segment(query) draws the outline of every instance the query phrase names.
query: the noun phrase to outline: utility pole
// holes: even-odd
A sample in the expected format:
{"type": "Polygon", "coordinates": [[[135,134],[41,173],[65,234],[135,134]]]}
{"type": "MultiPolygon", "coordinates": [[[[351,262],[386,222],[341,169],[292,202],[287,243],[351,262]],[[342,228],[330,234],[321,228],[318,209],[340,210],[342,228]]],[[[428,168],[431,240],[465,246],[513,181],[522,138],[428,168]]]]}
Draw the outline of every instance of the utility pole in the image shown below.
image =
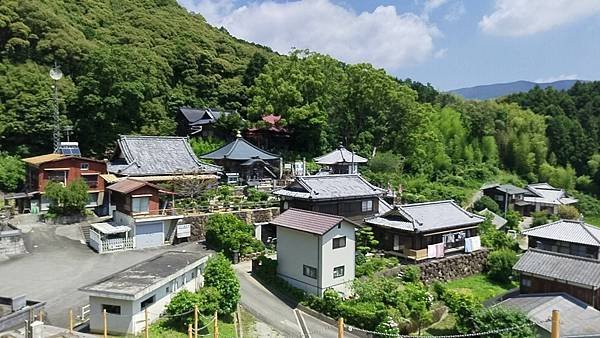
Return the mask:
{"type": "Polygon", "coordinates": [[[560,338],[560,314],[558,310],[553,310],[552,313],[551,335],[551,338],[560,338]]]}
{"type": "Polygon", "coordinates": [[[343,317],[340,317],[338,320],[338,338],[343,338],[344,336],[344,321],[343,317]]]}
{"type": "Polygon", "coordinates": [[[54,102],[53,121],[54,119],[53,134],[54,152],[57,153],[59,149],[60,145],[61,134],[60,127],[60,114],[59,110],[58,89],[58,81],[63,77],[63,73],[55,62],[55,66],[51,69],[49,73],[50,77],[54,80],[54,85],[52,86],[54,90],[53,96],[54,102]]]}

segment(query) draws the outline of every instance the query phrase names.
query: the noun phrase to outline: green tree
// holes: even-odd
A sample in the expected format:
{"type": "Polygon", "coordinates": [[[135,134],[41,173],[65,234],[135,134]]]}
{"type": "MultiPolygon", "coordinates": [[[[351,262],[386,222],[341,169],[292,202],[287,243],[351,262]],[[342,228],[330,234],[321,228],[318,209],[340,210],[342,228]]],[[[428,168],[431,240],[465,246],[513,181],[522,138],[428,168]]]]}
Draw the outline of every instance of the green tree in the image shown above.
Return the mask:
{"type": "Polygon", "coordinates": [[[231,256],[234,250],[242,254],[246,254],[262,250],[264,247],[262,243],[254,237],[254,228],[237,217],[231,214],[214,214],[208,220],[206,226],[206,240],[209,245],[217,250],[222,251],[227,255],[231,256]]]}
{"type": "Polygon", "coordinates": [[[0,191],[11,192],[15,191],[24,181],[26,172],[25,165],[18,157],[9,155],[6,153],[0,153],[0,191]]]}
{"type": "Polygon", "coordinates": [[[499,213],[500,212],[500,208],[497,202],[492,199],[491,197],[484,195],[478,200],[474,203],[474,208],[476,211],[480,211],[486,209],[487,209],[495,213],[499,213]]]}
{"type": "Polygon", "coordinates": [[[372,251],[378,246],[379,242],[375,238],[372,227],[366,226],[360,227],[356,234],[356,249],[364,254],[372,251]]]}
{"type": "MultiPolygon", "coordinates": [[[[487,337],[500,338],[532,338],[537,337],[535,326],[535,324],[530,321],[525,314],[517,311],[500,307],[495,307],[477,312],[472,321],[473,321],[472,326],[475,328],[476,332],[486,332],[512,328],[511,330],[487,335],[487,337]]],[[[463,332],[464,333],[469,333],[473,331],[463,332]]]]}
{"type": "Polygon", "coordinates": [[[61,215],[83,214],[85,211],[85,207],[88,201],[88,186],[82,179],[78,179],[68,184],[65,188],[61,183],[50,181],[45,188],[45,195],[50,201],[49,212],[54,214],[61,215]]]}
{"type": "Polygon", "coordinates": [[[234,270],[229,261],[221,253],[217,253],[208,260],[204,274],[205,287],[213,287],[218,290],[220,295],[219,306],[219,313],[227,315],[235,311],[241,296],[240,293],[240,285],[234,270]]]}
{"type": "Polygon", "coordinates": [[[181,328],[185,328],[189,324],[193,322],[195,305],[197,306],[200,313],[211,317],[219,308],[221,296],[218,290],[213,287],[204,287],[195,292],[195,293],[185,289],[177,293],[171,300],[165,310],[166,314],[172,317],[172,320],[181,328]]]}
{"type": "Polygon", "coordinates": [[[206,138],[193,138],[190,140],[190,144],[196,156],[200,156],[213,151],[223,146],[226,143],[222,140],[217,139],[215,138],[210,137],[206,138]]]}
{"type": "Polygon", "coordinates": [[[563,219],[567,219],[574,220],[579,218],[581,214],[577,208],[571,205],[560,205],[558,211],[559,217],[563,219]]]}
{"type": "Polygon", "coordinates": [[[509,249],[499,249],[501,250],[492,251],[488,256],[486,264],[487,273],[490,279],[500,283],[506,283],[510,282],[513,272],[512,267],[517,263],[518,258],[515,252],[509,249]]]}

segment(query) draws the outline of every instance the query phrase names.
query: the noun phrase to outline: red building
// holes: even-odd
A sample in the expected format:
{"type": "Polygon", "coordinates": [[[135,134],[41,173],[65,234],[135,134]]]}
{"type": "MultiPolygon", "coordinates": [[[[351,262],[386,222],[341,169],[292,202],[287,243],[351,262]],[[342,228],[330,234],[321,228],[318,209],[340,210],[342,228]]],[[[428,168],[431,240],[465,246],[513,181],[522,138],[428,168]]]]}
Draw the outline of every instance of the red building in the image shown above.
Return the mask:
{"type": "Polygon", "coordinates": [[[66,186],[76,180],[81,179],[87,183],[89,196],[87,207],[92,208],[100,207],[103,203],[105,190],[104,181],[100,176],[107,173],[107,166],[104,161],[78,156],[59,154],[54,153],[22,159],[27,165],[27,173],[25,191],[16,202],[20,212],[35,212],[47,210],[49,206],[49,201],[45,198],[44,194],[47,184],[51,181],[59,182],[66,186]]]}

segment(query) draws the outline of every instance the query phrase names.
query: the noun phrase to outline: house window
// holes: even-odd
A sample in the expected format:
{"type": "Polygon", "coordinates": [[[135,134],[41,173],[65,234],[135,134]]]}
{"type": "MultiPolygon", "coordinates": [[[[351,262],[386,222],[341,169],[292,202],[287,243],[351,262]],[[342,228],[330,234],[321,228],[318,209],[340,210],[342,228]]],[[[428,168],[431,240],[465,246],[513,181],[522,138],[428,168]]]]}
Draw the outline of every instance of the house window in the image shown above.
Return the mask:
{"type": "Polygon", "coordinates": [[[149,197],[136,197],[132,198],[132,212],[137,213],[141,213],[150,211],[149,210],[149,197]]]}
{"type": "Polygon", "coordinates": [[[81,163],[80,166],[80,170],[85,171],[85,170],[89,170],[89,163],[81,163]]]}
{"type": "Polygon", "coordinates": [[[194,272],[191,273],[191,277],[192,279],[196,278],[196,273],[194,272]]]}
{"type": "Polygon", "coordinates": [[[82,175],[82,177],[86,183],[89,188],[97,188],[98,186],[98,175],[82,175]]]}
{"type": "Polygon", "coordinates": [[[346,237],[345,236],[343,237],[334,238],[333,240],[333,249],[341,248],[346,246],[346,237]]]}
{"type": "Polygon", "coordinates": [[[142,310],[148,307],[155,302],[155,297],[154,295],[141,302],[140,307],[142,310]]]}
{"type": "Polygon", "coordinates": [[[102,304],[102,308],[104,312],[105,309],[107,313],[112,314],[120,315],[121,313],[121,307],[117,305],[102,304]]]}
{"type": "Polygon", "coordinates": [[[333,278],[336,278],[344,276],[345,268],[344,266],[338,266],[333,269],[333,278]]]}
{"type": "Polygon", "coordinates": [[[527,278],[521,278],[521,285],[524,287],[531,287],[531,279],[527,278]]]}
{"type": "Polygon", "coordinates": [[[98,204],[98,193],[88,193],[88,198],[86,206],[97,206],[98,204]]]}
{"type": "Polygon", "coordinates": [[[373,201],[371,200],[364,200],[366,201],[362,201],[362,212],[369,212],[373,210],[373,201]]]}
{"type": "Polygon", "coordinates": [[[168,294],[170,293],[170,288],[168,285],[165,290],[165,293],[168,294]]]}
{"type": "Polygon", "coordinates": [[[61,183],[64,185],[66,185],[67,172],[65,171],[60,170],[56,171],[49,171],[47,174],[48,181],[51,181],[61,183]]]}
{"type": "Polygon", "coordinates": [[[317,277],[317,269],[313,267],[305,265],[303,265],[303,275],[311,278],[316,279],[317,277]]]}

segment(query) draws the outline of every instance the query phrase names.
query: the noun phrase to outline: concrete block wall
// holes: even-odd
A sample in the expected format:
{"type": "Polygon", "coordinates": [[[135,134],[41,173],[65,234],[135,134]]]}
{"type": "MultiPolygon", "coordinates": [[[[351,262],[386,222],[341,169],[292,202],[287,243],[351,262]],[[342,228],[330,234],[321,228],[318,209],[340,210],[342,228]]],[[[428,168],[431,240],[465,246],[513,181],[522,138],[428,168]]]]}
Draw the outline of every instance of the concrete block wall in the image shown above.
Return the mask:
{"type": "Polygon", "coordinates": [[[21,231],[19,230],[9,230],[0,232],[0,256],[5,255],[9,256],[12,255],[17,255],[26,253],[26,250],[21,231]]]}

